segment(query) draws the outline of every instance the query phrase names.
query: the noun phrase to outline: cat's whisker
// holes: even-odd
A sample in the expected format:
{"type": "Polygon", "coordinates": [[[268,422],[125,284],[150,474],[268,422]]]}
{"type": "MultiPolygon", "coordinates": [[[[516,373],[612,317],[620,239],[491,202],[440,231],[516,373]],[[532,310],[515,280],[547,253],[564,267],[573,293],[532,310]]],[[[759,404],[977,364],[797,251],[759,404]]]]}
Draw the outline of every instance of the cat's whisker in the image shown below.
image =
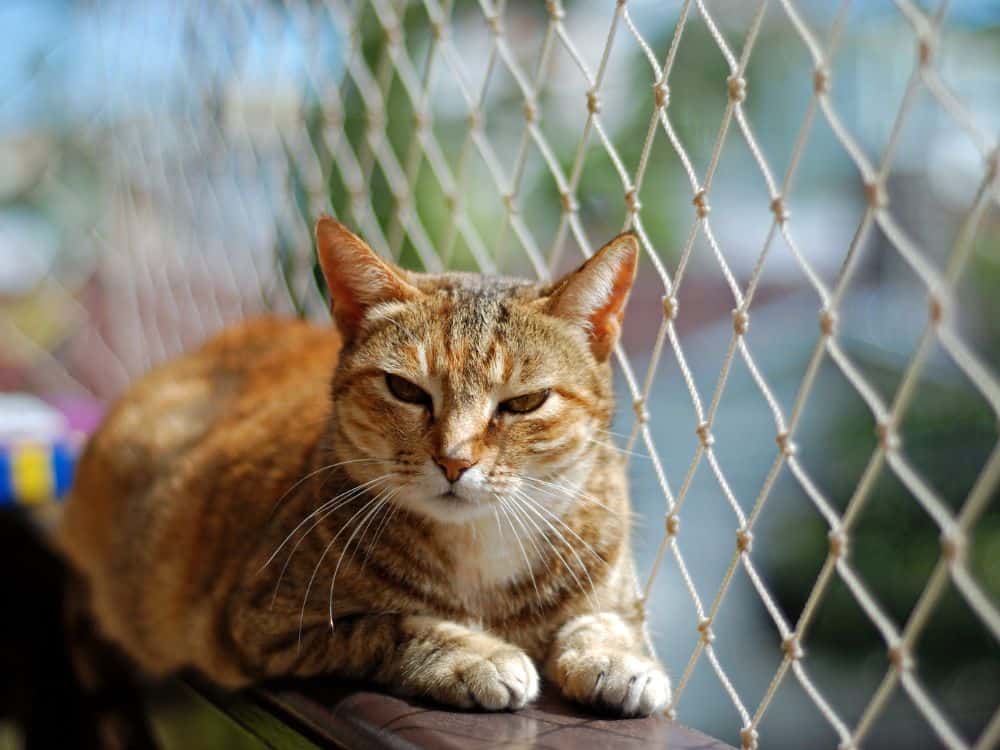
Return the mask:
{"type": "Polygon", "coordinates": [[[551,497],[554,493],[573,500],[579,500],[589,502],[609,512],[616,512],[593,495],[584,492],[581,488],[566,484],[523,475],[521,478],[530,482],[534,483],[534,486],[542,491],[548,491],[551,497]]]}
{"type": "Polygon", "coordinates": [[[517,512],[517,507],[512,505],[513,500],[508,493],[504,498],[499,498],[508,508],[525,531],[527,539],[532,548],[540,561],[545,558],[544,552],[535,540],[535,535],[530,532],[520,519],[520,516],[517,512]]]}
{"type": "MultiPolygon", "coordinates": [[[[344,545],[341,554],[335,567],[330,586],[328,601],[328,611],[330,628],[335,628],[334,617],[334,591],[338,574],[345,557],[356,535],[361,534],[355,547],[355,553],[360,545],[372,521],[377,515],[379,511],[387,505],[391,498],[399,492],[398,488],[392,488],[379,494],[379,501],[360,521],[344,545]]],[[[354,552],[349,560],[354,561],[354,552]]]]}
{"type": "Polygon", "coordinates": [[[332,470],[341,466],[349,464],[365,462],[383,462],[386,460],[371,458],[359,458],[330,464],[319,468],[307,474],[292,485],[274,504],[272,511],[272,515],[286,498],[296,489],[309,479],[323,472],[332,470]]]}
{"type": "Polygon", "coordinates": [[[599,432],[626,440],[630,438],[630,435],[602,428],[594,428],[596,432],[599,432]]]}
{"type": "MultiPolygon", "coordinates": [[[[393,504],[391,508],[385,515],[377,528],[372,540],[369,544],[365,559],[363,562],[363,567],[366,567],[374,549],[392,520],[398,512],[401,506],[398,504],[393,504]]],[[[405,484],[399,487],[400,493],[406,486],[405,484]]]]}
{"type": "Polygon", "coordinates": [[[569,563],[558,550],[557,546],[546,536],[542,530],[525,511],[524,501],[517,498],[517,490],[514,494],[507,497],[515,503],[515,507],[520,507],[523,514],[550,546],[552,550],[564,565],[580,589],[581,593],[588,597],[596,610],[596,603],[593,598],[593,593],[595,589],[595,584],[585,564],[575,550],[562,533],[542,516],[536,513],[560,539],[573,555],[590,582],[590,590],[588,591],[569,563]]]}
{"type": "Polygon", "coordinates": [[[519,479],[529,482],[542,491],[548,490],[550,493],[555,492],[571,500],[582,500],[587,501],[609,512],[615,512],[614,510],[593,496],[579,489],[542,479],[525,475],[519,475],[519,479]]]}
{"type": "MultiPolygon", "coordinates": [[[[296,542],[286,559],[276,581],[271,603],[272,608],[278,596],[281,583],[291,562],[300,546],[313,530],[331,515],[341,508],[352,502],[364,493],[367,488],[374,485],[370,482],[362,486],[354,488],[338,496],[350,495],[339,502],[329,501],[308,516],[306,520],[322,511],[315,521],[302,535],[296,542]]],[[[382,480],[392,475],[384,475],[375,479],[382,480]]]]}
{"type": "Polygon", "coordinates": [[[346,521],[325,547],[319,559],[307,584],[303,598],[303,603],[300,612],[300,616],[298,632],[298,648],[301,649],[301,639],[304,620],[304,616],[312,586],[326,556],[337,540],[346,529],[349,528],[356,518],[366,511],[381,499],[382,494],[386,490],[382,490],[365,504],[346,521]]]}
{"type": "Polygon", "coordinates": [[[606,448],[620,454],[651,460],[648,455],[618,447],[612,443],[607,443],[590,438],[586,438],[586,441],[595,445],[606,448]]]}
{"type": "MultiPolygon", "coordinates": [[[[379,481],[392,476],[393,472],[389,472],[364,483],[353,487],[326,501],[303,518],[283,540],[265,562],[257,572],[258,574],[270,565],[283,548],[288,543],[298,530],[316,516],[330,510],[332,505],[336,503],[339,499],[356,492],[361,491],[379,481]]],[[[312,526],[309,531],[316,527],[312,526]]]]}
{"type": "MultiPolygon", "coordinates": [[[[560,561],[582,594],[589,597],[589,594],[583,583],[575,571],[573,567],[560,552],[557,546],[549,537],[519,505],[512,505],[510,510],[520,509],[516,516],[523,527],[524,522],[520,520],[522,516],[528,520],[536,531],[536,535],[540,537],[552,552],[560,561]]],[[[515,503],[513,496],[507,496],[511,503],[515,503]]]]}
{"type": "MultiPolygon", "coordinates": [[[[498,495],[494,495],[498,502],[500,511],[503,512],[514,537],[520,549],[534,589],[539,606],[542,604],[542,599],[533,570],[533,567],[529,559],[525,548],[511,520],[511,516],[513,509],[509,506],[505,498],[498,495]]],[[[525,527],[526,534],[530,540],[531,536],[525,527]]],[[[519,519],[519,523],[523,528],[523,523],[519,519]]]]}
{"type": "Polygon", "coordinates": [[[397,486],[392,493],[385,498],[385,502],[380,505],[379,511],[386,511],[379,517],[377,513],[372,519],[367,528],[363,530],[361,536],[356,543],[355,550],[351,557],[352,563],[370,528],[374,529],[371,542],[369,542],[366,555],[361,567],[367,566],[367,562],[373,550],[373,546],[384,527],[386,521],[393,514],[393,510],[398,509],[398,506],[393,505],[389,502],[402,491],[403,486],[397,486]]]}
{"type": "Polygon", "coordinates": [[[586,550],[602,563],[607,561],[562,518],[526,493],[516,490],[520,497],[538,511],[540,511],[548,516],[559,524],[584,546],[586,550]]]}
{"type": "MultiPolygon", "coordinates": [[[[502,546],[506,547],[506,543],[502,528],[500,521],[498,506],[494,504],[493,509],[493,514],[496,521],[498,533],[502,546]]],[[[498,503],[503,502],[497,493],[493,493],[498,503]]]]}

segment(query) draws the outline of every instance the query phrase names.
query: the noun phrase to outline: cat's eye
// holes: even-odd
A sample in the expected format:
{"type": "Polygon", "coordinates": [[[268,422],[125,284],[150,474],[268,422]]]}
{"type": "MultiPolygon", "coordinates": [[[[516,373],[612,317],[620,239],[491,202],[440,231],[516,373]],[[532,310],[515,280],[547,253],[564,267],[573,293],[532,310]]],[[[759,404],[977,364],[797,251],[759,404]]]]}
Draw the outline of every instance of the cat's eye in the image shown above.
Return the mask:
{"type": "Polygon", "coordinates": [[[504,412],[518,414],[523,414],[535,411],[543,405],[551,394],[549,388],[515,397],[504,401],[499,404],[499,411],[504,412]]]}
{"type": "Polygon", "coordinates": [[[402,401],[409,403],[422,405],[429,408],[432,406],[432,400],[430,394],[417,385],[397,375],[386,373],[386,384],[393,396],[402,401]]]}

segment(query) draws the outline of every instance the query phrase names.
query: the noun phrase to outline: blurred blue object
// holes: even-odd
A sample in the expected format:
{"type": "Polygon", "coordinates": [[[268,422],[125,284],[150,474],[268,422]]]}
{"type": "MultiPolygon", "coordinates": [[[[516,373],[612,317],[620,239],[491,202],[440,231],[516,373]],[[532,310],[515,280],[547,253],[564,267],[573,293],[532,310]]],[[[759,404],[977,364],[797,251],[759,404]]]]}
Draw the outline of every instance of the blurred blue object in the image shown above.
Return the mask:
{"type": "Polygon", "coordinates": [[[41,503],[57,499],[65,495],[71,485],[79,441],[74,436],[68,421],[61,411],[34,397],[18,394],[2,394],[0,398],[0,506],[41,503]]]}
{"type": "Polygon", "coordinates": [[[0,445],[0,507],[14,505],[31,505],[56,500],[64,496],[71,486],[77,451],[70,441],[61,441],[48,445],[30,442],[0,445]]]}

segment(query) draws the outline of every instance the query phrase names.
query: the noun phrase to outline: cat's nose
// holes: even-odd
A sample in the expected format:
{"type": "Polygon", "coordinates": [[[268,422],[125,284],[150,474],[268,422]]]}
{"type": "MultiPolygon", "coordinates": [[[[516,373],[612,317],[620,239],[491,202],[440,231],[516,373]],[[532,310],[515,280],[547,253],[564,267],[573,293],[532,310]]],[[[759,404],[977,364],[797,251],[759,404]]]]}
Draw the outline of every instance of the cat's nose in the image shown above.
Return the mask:
{"type": "Polygon", "coordinates": [[[454,482],[458,480],[464,472],[477,463],[469,458],[461,457],[436,456],[434,460],[450,482],[454,482]]]}

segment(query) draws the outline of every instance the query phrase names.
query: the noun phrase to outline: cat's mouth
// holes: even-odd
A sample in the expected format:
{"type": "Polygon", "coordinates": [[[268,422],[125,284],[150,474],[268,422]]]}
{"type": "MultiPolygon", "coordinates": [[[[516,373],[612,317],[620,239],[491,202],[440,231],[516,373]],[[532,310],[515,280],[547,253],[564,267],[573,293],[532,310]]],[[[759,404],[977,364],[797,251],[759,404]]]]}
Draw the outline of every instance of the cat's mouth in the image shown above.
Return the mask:
{"type": "Polygon", "coordinates": [[[418,511],[440,522],[462,524],[474,519],[485,513],[490,512],[491,504],[484,498],[478,497],[476,492],[470,488],[460,487],[453,487],[431,494],[411,496],[409,500],[418,511]]]}
{"type": "Polygon", "coordinates": [[[457,488],[452,488],[437,496],[437,501],[454,506],[463,506],[478,505],[477,501],[466,493],[457,488]]]}

